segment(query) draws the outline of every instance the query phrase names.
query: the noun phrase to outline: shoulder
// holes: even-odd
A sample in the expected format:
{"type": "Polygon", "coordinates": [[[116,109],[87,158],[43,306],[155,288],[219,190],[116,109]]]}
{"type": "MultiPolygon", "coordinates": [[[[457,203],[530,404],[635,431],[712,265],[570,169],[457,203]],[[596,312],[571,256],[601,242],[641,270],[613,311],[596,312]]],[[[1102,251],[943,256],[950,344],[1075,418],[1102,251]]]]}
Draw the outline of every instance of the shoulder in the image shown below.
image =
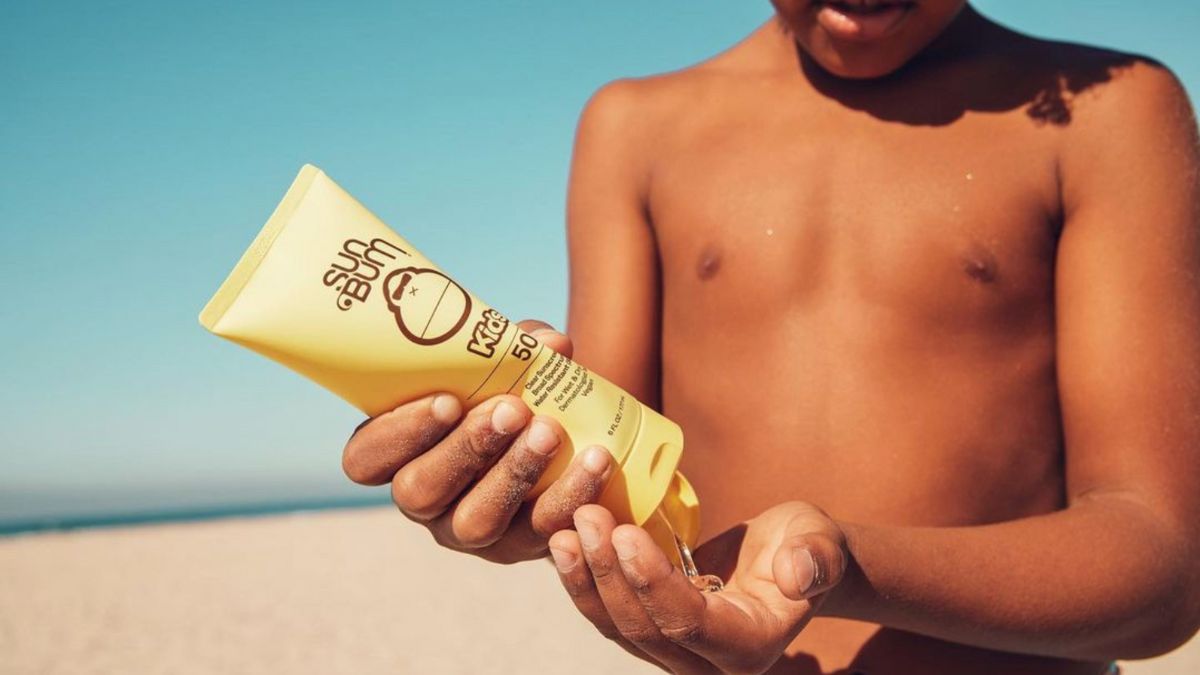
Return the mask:
{"type": "Polygon", "coordinates": [[[581,128],[628,132],[640,129],[649,132],[658,131],[719,86],[720,75],[704,63],[690,68],[668,73],[636,78],[623,78],[606,83],[593,93],[584,107],[580,122],[581,128]]]}
{"type": "MultiPolygon", "coordinates": [[[[1157,194],[1166,201],[1192,192],[1200,170],[1200,142],[1195,115],[1187,93],[1179,78],[1163,64],[1142,56],[1073,45],[1061,45],[1053,52],[1055,59],[1045,61],[1054,65],[1059,76],[1062,106],[1068,113],[1058,144],[1060,192],[1067,214],[1086,204],[1109,204],[1116,198],[1129,199],[1133,195],[1157,194]]],[[[1148,214],[1163,205],[1143,204],[1148,214]]]]}
{"type": "Polygon", "coordinates": [[[1063,85],[1071,99],[1074,116],[1079,120],[1081,129],[1094,131],[1115,123],[1194,125],[1194,118],[1186,90],[1176,75],[1165,65],[1147,57],[1104,50],[1076,50],[1072,60],[1066,62],[1062,71],[1063,85]]]}
{"type": "Polygon", "coordinates": [[[592,94],[582,112],[579,127],[582,135],[604,134],[622,139],[646,142],[669,136],[679,130],[681,124],[693,118],[709,116],[719,111],[724,103],[736,98],[761,77],[756,57],[764,28],[760,28],[747,38],[710,58],[677,70],[648,76],[617,79],[602,86],[592,94]]]}
{"type": "Polygon", "coordinates": [[[1130,160],[1152,159],[1151,154],[1165,152],[1195,154],[1197,141],[1196,118],[1185,87],[1168,67],[1150,58],[1105,50],[1072,47],[1063,61],[1059,76],[1065,101],[1070,112],[1070,123],[1065,130],[1063,151],[1081,157],[1093,157],[1098,152],[1121,155],[1130,160]]]}
{"type": "Polygon", "coordinates": [[[619,79],[603,85],[590,97],[581,114],[576,133],[574,158],[577,165],[592,165],[599,163],[612,167],[614,171],[633,177],[644,198],[647,193],[654,168],[696,125],[696,120],[711,117],[716,102],[729,98],[715,90],[721,87],[707,68],[698,66],[679,71],[646,77],[619,79]]]}
{"type": "Polygon", "coordinates": [[[1192,116],[1187,94],[1179,79],[1164,64],[1143,55],[1067,42],[1039,39],[1014,34],[1003,54],[1014,65],[1043,83],[1038,97],[1028,111],[1035,120],[1087,130],[1098,124],[1110,124],[1116,119],[1137,117],[1148,114],[1161,114],[1190,120],[1192,116]]]}

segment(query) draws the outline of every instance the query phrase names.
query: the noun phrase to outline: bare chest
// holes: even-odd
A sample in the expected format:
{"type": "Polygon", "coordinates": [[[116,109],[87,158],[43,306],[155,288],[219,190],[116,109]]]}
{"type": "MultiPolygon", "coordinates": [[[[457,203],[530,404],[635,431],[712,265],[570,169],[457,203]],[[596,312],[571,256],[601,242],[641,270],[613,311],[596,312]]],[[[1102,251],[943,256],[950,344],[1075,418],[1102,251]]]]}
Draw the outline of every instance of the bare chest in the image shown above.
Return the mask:
{"type": "Polygon", "coordinates": [[[666,308],[684,317],[699,298],[707,311],[717,306],[747,313],[819,307],[833,300],[897,312],[907,319],[949,327],[1000,318],[1010,321],[1022,307],[1049,302],[1057,229],[1057,188],[1054,157],[1043,137],[1024,120],[998,115],[963,120],[944,127],[916,127],[877,121],[859,113],[812,115],[769,113],[736,115],[682,127],[655,165],[651,193],[651,215],[661,251],[666,308]]]}

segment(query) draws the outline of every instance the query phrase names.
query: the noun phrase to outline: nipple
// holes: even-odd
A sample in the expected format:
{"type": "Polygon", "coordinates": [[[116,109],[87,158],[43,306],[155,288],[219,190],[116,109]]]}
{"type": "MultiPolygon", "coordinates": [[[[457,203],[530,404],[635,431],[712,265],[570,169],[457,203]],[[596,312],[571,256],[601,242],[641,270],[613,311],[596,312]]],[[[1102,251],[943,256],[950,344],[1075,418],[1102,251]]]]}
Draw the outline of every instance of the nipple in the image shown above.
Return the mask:
{"type": "Polygon", "coordinates": [[[712,245],[709,245],[704,248],[696,265],[696,273],[698,278],[703,281],[709,280],[716,276],[721,266],[721,258],[719,249],[712,245]]]}

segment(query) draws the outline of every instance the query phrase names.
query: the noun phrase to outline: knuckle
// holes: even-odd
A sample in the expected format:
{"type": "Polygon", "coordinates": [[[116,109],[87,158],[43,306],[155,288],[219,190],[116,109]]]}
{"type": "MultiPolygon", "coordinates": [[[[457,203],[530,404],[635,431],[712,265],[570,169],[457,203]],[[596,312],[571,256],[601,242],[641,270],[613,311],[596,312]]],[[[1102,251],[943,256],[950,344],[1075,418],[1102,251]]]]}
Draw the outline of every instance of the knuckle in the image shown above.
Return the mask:
{"type": "Polygon", "coordinates": [[[352,482],[362,484],[366,482],[368,477],[367,473],[362,466],[358,457],[348,445],[342,456],[342,469],[344,473],[352,482]]]}
{"type": "Polygon", "coordinates": [[[581,506],[590,502],[586,499],[580,499],[574,494],[564,491],[561,483],[556,483],[535,500],[530,520],[531,529],[540,537],[547,539],[560,530],[565,530],[574,528],[573,517],[576,510],[581,506]]]}
{"type": "Polygon", "coordinates": [[[503,530],[501,526],[492,519],[480,514],[472,507],[457,509],[452,519],[452,527],[455,537],[462,546],[468,548],[482,548],[492,545],[501,537],[503,530]]]}
{"type": "Polygon", "coordinates": [[[602,561],[588,563],[591,573],[597,585],[601,585],[609,583],[613,581],[617,572],[614,564],[602,561]]]}
{"type": "Polygon", "coordinates": [[[654,582],[641,574],[626,574],[626,579],[631,588],[639,595],[646,595],[651,593],[654,586],[654,582]]]}
{"type": "Polygon", "coordinates": [[[551,517],[542,517],[536,514],[531,518],[530,527],[533,532],[538,538],[547,540],[557,532],[571,526],[569,519],[563,518],[555,519],[551,517]]]}
{"type": "Polygon", "coordinates": [[[443,430],[434,417],[428,405],[419,405],[410,403],[387,413],[375,419],[355,436],[365,442],[392,447],[400,447],[410,451],[424,451],[436,444],[443,430]]]}
{"type": "Polygon", "coordinates": [[[592,619],[592,623],[600,634],[607,639],[614,642],[623,642],[625,639],[621,632],[615,626],[608,622],[592,619]]]}
{"type": "Polygon", "coordinates": [[[436,515],[438,503],[434,495],[420,486],[420,481],[414,472],[401,472],[396,475],[392,482],[391,492],[393,501],[399,509],[414,520],[423,521],[430,519],[436,515]]]}
{"type": "Polygon", "coordinates": [[[742,654],[734,655],[728,664],[723,667],[724,672],[734,675],[757,675],[767,670],[772,664],[757,653],[742,654]]]}
{"type": "Polygon", "coordinates": [[[431,526],[426,527],[436,544],[442,547],[458,551],[461,551],[463,548],[454,536],[443,527],[431,526]]]}
{"type": "Polygon", "coordinates": [[[589,597],[595,594],[595,589],[591,582],[585,578],[579,578],[587,575],[581,575],[577,576],[571,575],[563,576],[563,584],[566,591],[570,597],[577,600],[589,597]]]}
{"type": "Polygon", "coordinates": [[[637,644],[650,644],[663,641],[664,635],[657,626],[641,624],[621,627],[621,634],[628,640],[637,644]]]}
{"type": "Polygon", "coordinates": [[[342,455],[342,469],[344,473],[351,481],[361,484],[368,484],[377,482],[376,471],[371,468],[367,458],[372,454],[370,448],[365,446],[361,439],[356,440],[357,436],[351,438],[344,447],[342,455]]]}
{"type": "Polygon", "coordinates": [[[513,456],[513,460],[504,462],[503,468],[508,483],[524,488],[527,492],[540,478],[543,468],[542,463],[531,457],[532,453],[523,452],[513,456]]]}
{"type": "Polygon", "coordinates": [[[705,637],[705,632],[702,624],[690,621],[676,626],[662,627],[661,632],[665,637],[675,643],[685,646],[691,646],[701,643],[705,637]]]}
{"type": "Polygon", "coordinates": [[[485,464],[493,459],[505,445],[505,437],[495,432],[486,422],[476,423],[458,437],[455,449],[460,456],[464,457],[469,464],[476,466],[485,464]]]}

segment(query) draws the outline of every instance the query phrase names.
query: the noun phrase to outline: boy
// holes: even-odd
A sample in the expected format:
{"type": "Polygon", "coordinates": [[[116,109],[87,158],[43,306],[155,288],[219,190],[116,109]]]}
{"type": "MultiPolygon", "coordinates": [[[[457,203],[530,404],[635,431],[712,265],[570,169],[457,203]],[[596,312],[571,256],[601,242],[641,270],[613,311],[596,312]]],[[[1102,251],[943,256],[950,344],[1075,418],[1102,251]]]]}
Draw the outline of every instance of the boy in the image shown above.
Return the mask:
{"type": "Polygon", "coordinates": [[[570,341],[546,328],[540,337],[651,404],[681,425],[688,441],[683,467],[705,504],[700,567],[728,579],[725,592],[704,594],[694,590],[638,527],[616,524],[594,501],[611,469],[606,452],[589,448],[545,495],[521,503],[563,435],[553,421],[531,417],[517,398],[500,396],[463,415],[460,402],[444,395],[413,402],[364,425],[346,446],[346,472],[361,483],[392,482],[395,501],[407,515],[427,525],[441,544],[504,562],[551,555],[579,611],[624,648],[675,672],[1103,673],[1112,659],[1161,655],[1190,638],[1200,619],[1200,277],[1200,162],[1194,118],[1179,83],[1161,66],[1127,55],[1028,38],[995,25],[960,0],[774,0],[776,19],[718,57],[677,73],[607,85],[589,102],[579,125],[568,204],[571,274],[570,341]]]}

